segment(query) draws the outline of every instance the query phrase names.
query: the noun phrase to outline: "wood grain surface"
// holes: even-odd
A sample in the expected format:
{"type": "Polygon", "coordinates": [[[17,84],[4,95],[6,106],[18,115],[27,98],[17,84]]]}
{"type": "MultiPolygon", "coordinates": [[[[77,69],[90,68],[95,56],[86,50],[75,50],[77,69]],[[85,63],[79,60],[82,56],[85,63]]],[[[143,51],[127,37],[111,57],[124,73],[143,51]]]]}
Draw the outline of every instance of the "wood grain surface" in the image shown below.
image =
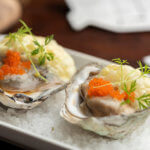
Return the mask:
{"type": "MultiPolygon", "coordinates": [[[[50,34],[54,34],[57,41],[65,47],[69,48],[89,54],[109,60],[120,57],[120,58],[127,59],[132,65],[136,66],[136,62],[144,56],[150,54],[150,32],[141,33],[125,34],[118,34],[110,32],[93,27],[89,27],[79,32],[72,30],[68,22],[67,23],[66,15],[69,9],[63,0],[28,0],[29,2],[23,7],[23,11],[22,18],[33,30],[33,34],[45,36],[50,34]]],[[[20,24],[18,23],[12,27],[7,31],[5,33],[16,31],[20,24]]]]}

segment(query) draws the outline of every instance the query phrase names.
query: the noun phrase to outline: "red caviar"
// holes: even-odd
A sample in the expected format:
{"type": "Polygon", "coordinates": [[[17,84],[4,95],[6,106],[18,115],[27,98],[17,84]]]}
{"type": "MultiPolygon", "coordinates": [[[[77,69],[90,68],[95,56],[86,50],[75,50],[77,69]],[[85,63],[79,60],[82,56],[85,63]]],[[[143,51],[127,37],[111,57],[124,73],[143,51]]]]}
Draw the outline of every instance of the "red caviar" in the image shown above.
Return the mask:
{"type": "Polygon", "coordinates": [[[13,51],[9,50],[8,50],[6,54],[6,58],[3,59],[4,64],[1,66],[0,71],[0,80],[3,80],[5,75],[10,75],[14,74],[18,75],[22,75],[26,73],[26,69],[29,70],[31,66],[31,65],[30,61],[21,61],[20,53],[18,52],[13,51]]]}
{"type": "Polygon", "coordinates": [[[129,98],[133,103],[135,99],[135,94],[136,93],[132,92],[129,97],[127,94],[128,93],[122,92],[124,93],[120,93],[120,91],[116,88],[114,88],[110,82],[105,80],[101,78],[96,78],[92,79],[89,83],[88,95],[91,97],[94,96],[105,96],[109,95],[114,98],[120,101],[121,100],[123,99],[126,100],[129,98]]]}

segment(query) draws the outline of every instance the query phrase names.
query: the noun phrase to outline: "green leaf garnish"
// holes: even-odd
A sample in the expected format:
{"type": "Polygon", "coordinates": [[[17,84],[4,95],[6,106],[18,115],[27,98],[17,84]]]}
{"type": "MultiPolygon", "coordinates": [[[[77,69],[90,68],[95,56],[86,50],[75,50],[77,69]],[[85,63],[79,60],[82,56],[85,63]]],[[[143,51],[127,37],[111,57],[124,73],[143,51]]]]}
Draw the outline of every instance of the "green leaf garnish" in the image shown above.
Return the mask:
{"type": "Polygon", "coordinates": [[[130,94],[136,90],[136,80],[135,80],[131,82],[131,84],[130,88],[128,92],[130,94]]]}
{"type": "Polygon", "coordinates": [[[44,56],[40,56],[39,59],[39,64],[42,65],[45,63],[45,57],[46,59],[45,54],[44,56]]]}
{"type": "Polygon", "coordinates": [[[54,54],[52,53],[47,53],[46,56],[49,61],[54,59],[54,54]]]}
{"type": "Polygon", "coordinates": [[[46,44],[42,45],[36,40],[34,41],[34,45],[35,44],[37,48],[31,52],[32,56],[34,53],[34,55],[39,54],[39,60],[38,58],[39,65],[44,65],[46,61],[46,60],[50,61],[54,59],[54,54],[49,52],[46,52],[45,47],[46,45],[50,43],[50,42],[53,38],[55,36],[51,35],[49,37],[48,35],[45,39],[45,43],[46,44]],[[38,48],[38,53],[36,53],[37,51],[38,48]]]}
{"type": "MultiPolygon", "coordinates": [[[[22,20],[20,18],[19,22],[23,25],[20,29],[18,29],[19,31],[22,27],[22,30],[26,33],[30,33],[28,34],[33,35],[31,31],[32,29],[28,27],[26,23],[22,20]]],[[[22,32],[21,31],[21,33],[22,33],[22,32]]]]}
{"type": "Polygon", "coordinates": [[[116,59],[112,59],[112,61],[120,65],[127,64],[129,64],[127,60],[122,60],[119,58],[114,58],[116,59]]]}
{"type": "Polygon", "coordinates": [[[48,45],[54,37],[53,33],[52,35],[46,37],[45,40],[45,45],[48,45]]]}
{"type": "Polygon", "coordinates": [[[128,99],[123,102],[122,104],[126,104],[125,103],[129,104],[131,101],[129,98],[131,95],[136,89],[136,80],[132,81],[129,89],[128,90],[127,85],[125,82],[123,88],[124,92],[128,95],[128,99]]]}
{"type": "Polygon", "coordinates": [[[34,41],[33,41],[36,46],[40,47],[41,46],[39,42],[36,40],[34,41]]]}
{"type": "Polygon", "coordinates": [[[122,87],[124,82],[123,79],[123,69],[122,65],[127,64],[129,64],[127,60],[122,60],[119,58],[115,58],[117,59],[112,59],[113,62],[118,63],[121,67],[121,85],[122,87]]]}
{"type": "MultiPolygon", "coordinates": [[[[150,74],[150,67],[148,65],[144,65],[144,67],[141,62],[142,61],[138,61],[139,68],[136,68],[141,71],[141,75],[136,78],[137,79],[131,80],[130,79],[128,80],[123,80],[123,70],[122,66],[125,64],[130,64],[126,61],[128,60],[122,60],[119,58],[111,60],[113,61],[120,65],[121,67],[121,81],[117,82],[111,83],[110,84],[115,85],[121,83],[122,90],[128,95],[128,98],[121,103],[121,105],[128,104],[130,104],[132,102],[130,98],[131,97],[133,96],[131,95],[136,89],[136,82],[137,80],[138,79],[145,75],[150,74]],[[127,86],[127,82],[131,81],[129,82],[131,82],[131,84],[129,88],[127,86]]],[[[143,95],[137,98],[136,96],[135,99],[136,100],[138,101],[139,108],[141,109],[145,109],[149,107],[150,107],[150,94],[143,94],[143,95]]],[[[105,84],[105,85],[93,87],[96,88],[97,88],[109,85],[109,84],[105,84]]],[[[129,75],[130,75],[136,71],[132,71],[134,72],[129,73],[129,75]]]]}
{"type": "MultiPolygon", "coordinates": [[[[145,109],[149,107],[150,107],[150,94],[143,94],[143,95],[137,98],[135,98],[138,102],[139,108],[141,109],[145,109]]],[[[128,91],[127,86],[125,83],[124,86],[123,90],[127,93],[128,97],[129,97],[132,95],[130,94],[136,90],[136,80],[135,80],[131,82],[131,85],[129,90],[128,91]]],[[[121,105],[126,104],[130,104],[131,102],[132,101],[128,98],[128,99],[121,103],[121,105]]]]}
{"type": "Polygon", "coordinates": [[[18,29],[17,31],[18,32],[10,33],[5,37],[9,38],[8,42],[4,44],[7,45],[9,47],[10,47],[12,43],[18,41],[18,38],[21,42],[22,38],[23,37],[28,34],[32,35],[31,29],[32,31],[32,29],[27,26],[24,21],[20,20],[19,20],[22,24],[23,26],[18,29]]]}
{"type": "Polygon", "coordinates": [[[50,43],[50,42],[53,38],[55,36],[51,35],[45,38],[45,43],[46,44],[42,45],[38,42],[34,36],[31,31],[32,29],[28,27],[26,23],[22,20],[19,20],[22,25],[17,31],[18,32],[10,33],[5,37],[8,38],[9,38],[7,42],[7,43],[4,44],[10,48],[13,43],[15,42],[19,42],[22,47],[25,51],[27,56],[31,63],[35,71],[37,76],[42,79],[42,80],[47,81],[39,72],[36,67],[32,60],[31,56],[33,56],[39,54],[39,58],[38,58],[40,66],[41,64],[42,66],[45,62],[47,58],[48,61],[50,61],[54,59],[54,56],[52,52],[50,57],[45,50],[45,46],[50,43]],[[24,46],[22,39],[22,38],[27,35],[30,34],[33,38],[34,39],[33,42],[35,44],[36,48],[37,49],[35,49],[30,53],[28,49],[24,46]]]}
{"type": "Polygon", "coordinates": [[[143,95],[137,98],[137,99],[139,106],[140,109],[145,109],[149,107],[150,107],[150,94],[143,94],[143,95]]]}
{"type": "Polygon", "coordinates": [[[39,49],[38,48],[34,50],[31,52],[31,55],[35,55],[39,53],[39,49]]]}
{"type": "Polygon", "coordinates": [[[148,65],[143,66],[141,62],[141,61],[136,62],[138,63],[140,71],[141,71],[141,76],[143,76],[150,73],[150,70],[148,65]]]}
{"type": "Polygon", "coordinates": [[[4,44],[6,45],[13,44],[11,42],[19,41],[22,42],[22,37],[23,37],[28,34],[32,35],[31,29],[32,31],[32,29],[27,26],[23,20],[19,20],[22,25],[17,31],[18,32],[10,33],[5,37],[10,39],[8,41],[8,42],[4,44]]]}

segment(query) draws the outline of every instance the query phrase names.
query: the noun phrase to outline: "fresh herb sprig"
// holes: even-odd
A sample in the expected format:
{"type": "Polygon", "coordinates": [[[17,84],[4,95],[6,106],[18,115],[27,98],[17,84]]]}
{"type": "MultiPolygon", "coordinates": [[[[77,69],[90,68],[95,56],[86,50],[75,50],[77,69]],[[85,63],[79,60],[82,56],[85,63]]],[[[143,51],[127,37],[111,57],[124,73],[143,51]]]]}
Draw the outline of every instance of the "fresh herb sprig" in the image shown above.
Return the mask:
{"type": "Polygon", "coordinates": [[[32,57],[33,56],[38,54],[39,56],[38,60],[39,64],[39,65],[43,65],[44,64],[46,60],[50,61],[54,59],[54,54],[50,52],[46,52],[45,47],[47,45],[50,43],[54,36],[52,35],[48,36],[45,38],[45,43],[46,44],[42,45],[36,40],[34,42],[35,46],[36,44],[36,49],[34,49],[31,53],[32,57]]]}
{"type": "Polygon", "coordinates": [[[129,98],[131,98],[131,94],[136,90],[136,80],[134,80],[133,82],[132,80],[129,90],[126,83],[124,83],[123,89],[125,93],[126,93],[128,98],[123,102],[121,103],[123,104],[127,103],[127,104],[131,103],[132,100],[129,98]]]}
{"type": "Polygon", "coordinates": [[[143,95],[137,98],[137,99],[139,106],[140,109],[145,109],[149,107],[150,107],[150,94],[143,94],[143,95]]]}
{"type": "Polygon", "coordinates": [[[149,74],[150,74],[150,70],[148,65],[143,66],[141,62],[141,61],[136,62],[138,63],[140,71],[141,71],[141,76],[143,76],[149,74]]]}
{"type": "Polygon", "coordinates": [[[5,37],[10,39],[4,44],[9,47],[14,43],[12,42],[21,41],[24,36],[28,34],[32,35],[31,29],[32,31],[32,29],[27,26],[24,21],[20,20],[19,19],[20,23],[22,23],[23,26],[20,27],[17,31],[18,32],[10,33],[5,37]]]}
{"type": "Polygon", "coordinates": [[[120,65],[129,64],[127,60],[122,60],[119,58],[114,58],[116,59],[112,59],[112,61],[120,65]]]}
{"type": "Polygon", "coordinates": [[[28,27],[26,23],[22,20],[19,20],[22,25],[17,31],[18,32],[10,33],[6,36],[8,39],[8,41],[4,44],[7,46],[10,48],[10,47],[13,43],[14,42],[19,42],[22,47],[25,51],[25,52],[33,67],[36,73],[36,76],[40,78],[45,81],[47,81],[39,72],[36,67],[36,66],[33,62],[32,58],[30,57],[33,55],[39,51],[40,53],[38,60],[39,60],[40,64],[41,65],[45,63],[45,59],[49,60],[50,61],[54,59],[54,57],[53,53],[47,53],[45,49],[45,46],[48,45],[53,38],[53,35],[51,35],[45,38],[45,44],[44,46],[39,44],[39,43],[34,36],[31,31],[32,29],[28,27]],[[24,36],[28,35],[28,34],[32,36],[34,40],[35,41],[33,41],[38,50],[35,49],[30,53],[26,47],[24,45],[22,39],[24,36]],[[33,53],[34,50],[34,54],[33,53]]]}
{"type": "MultiPolygon", "coordinates": [[[[123,89],[126,93],[128,95],[128,99],[121,103],[122,104],[126,104],[127,102],[127,104],[131,103],[130,96],[131,98],[131,93],[133,93],[136,89],[136,80],[148,74],[150,74],[150,70],[148,65],[144,65],[144,67],[141,62],[141,61],[136,62],[138,63],[139,67],[138,69],[141,71],[141,75],[135,80],[131,82],[131,85],[129,91],[127,88],[127,84],[124,82],[128,82],[128,80],[123,82],[125,83],[124,84],[123,89]]],[[[150,107],[150,94],[143,94],[143,95],[137,98],[135,98],[138,102],[138,104],[140,109],[145,109],[149,107],[150,107]]],[[[115,59],[112,60],[117,63],[122,66],[124,64],[128,64],[127,60],[122,60],[119,58],[115,59]]]]}
{"type": "MultiPolygon", "coordinates": [[[[136,89],[136,80],[144,76],[148,74],[150,74],[150,67],[148,65],[144,65],[144,67],[141,62],[142,61],[138,61],[139,68],[136,68],[141,71],[141,75],[137,77],[137,79],[131,80],[123,80],[123,72],[122,65],[127,64],[129,64],[127,60],[122,60],[119,58],[116,59],[113,59],[112,61],[117,63],[117,64],[121,65],[121,81],[119,82],[114,82],[113,85],[120,83],[123,83],[123,86],[121,86],[123,90],[127,95],[128,98],[123,102],[122,101],[121,105],[126,104],[130,104],[132,100],[131,101],[132,94],[136,89]],[[128,82],[130,81],[131,83],[129,90],[127,86],[127,82],[128,82]]],[[[143,95],[139,97],[135,97],[134,99],[138,101],[139,108],[141,109],[145,109],[149,107],[150,107],[150,94],[143,94],[143,95]]],[[[94,87],[97,88],[105,86],[112,84],[110,83],[105,85],[94,87]]],[[[130,74],[130,75],[135,72],[132,72],[128,74],[130,74]]]]}
{"type": "Polygon", "coordinates": [[[127,60],[122,60],[119,58],[115,58],[117,59],[112,59],[112,61],[120,65],[121,67],[121,88],[123,84],[124,83],[123,78],[123,65],[125,64],[129,64],[127,60]]]}
{"type": "Polygon", "coordinates": [[[131,82],[130,89],[128,91],[127,84],[125,82],[124,85],[123,90],[129,95],[136,90],[136,80],[135,80],[131,82]]]}

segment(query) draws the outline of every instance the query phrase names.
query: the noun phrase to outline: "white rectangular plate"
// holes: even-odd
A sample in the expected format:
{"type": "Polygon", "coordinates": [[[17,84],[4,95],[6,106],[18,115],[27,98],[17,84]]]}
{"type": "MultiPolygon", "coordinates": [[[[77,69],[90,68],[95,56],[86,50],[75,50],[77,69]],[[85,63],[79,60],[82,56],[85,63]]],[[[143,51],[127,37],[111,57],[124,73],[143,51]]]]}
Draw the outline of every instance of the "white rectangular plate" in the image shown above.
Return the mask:
{"type": "MultiPolygon", "coordinates": [[[[150,149],[150,130],[149,126],[150,122],[149,118],[144,125],[138,129],[130,136],[122,140],[113,140],[105,139],[91,132],[82,129],[65,121],[64,119],[60,117],[59,113],[62,105],[65,99],[65,95],[64,91],[61,91],[44,102],[39,106],[29,111],[25,112],[21,112],[10,109],[6,111],[0,108],[0,137],[21,145],[36,149],[43,150],[54,149],[52,150],[61,149],[76,149],[84,150],[82,149],[103,150],[118,150],[116,149],[123,150],[133,150],[150,149]]],[[[93,62],[96,62],[100,64],[107,64],[110,62],[105,60],[74,51],[73,50],[65,49],[70,53],[74,59],[78,69],[86,64],[93,62]]]]}

